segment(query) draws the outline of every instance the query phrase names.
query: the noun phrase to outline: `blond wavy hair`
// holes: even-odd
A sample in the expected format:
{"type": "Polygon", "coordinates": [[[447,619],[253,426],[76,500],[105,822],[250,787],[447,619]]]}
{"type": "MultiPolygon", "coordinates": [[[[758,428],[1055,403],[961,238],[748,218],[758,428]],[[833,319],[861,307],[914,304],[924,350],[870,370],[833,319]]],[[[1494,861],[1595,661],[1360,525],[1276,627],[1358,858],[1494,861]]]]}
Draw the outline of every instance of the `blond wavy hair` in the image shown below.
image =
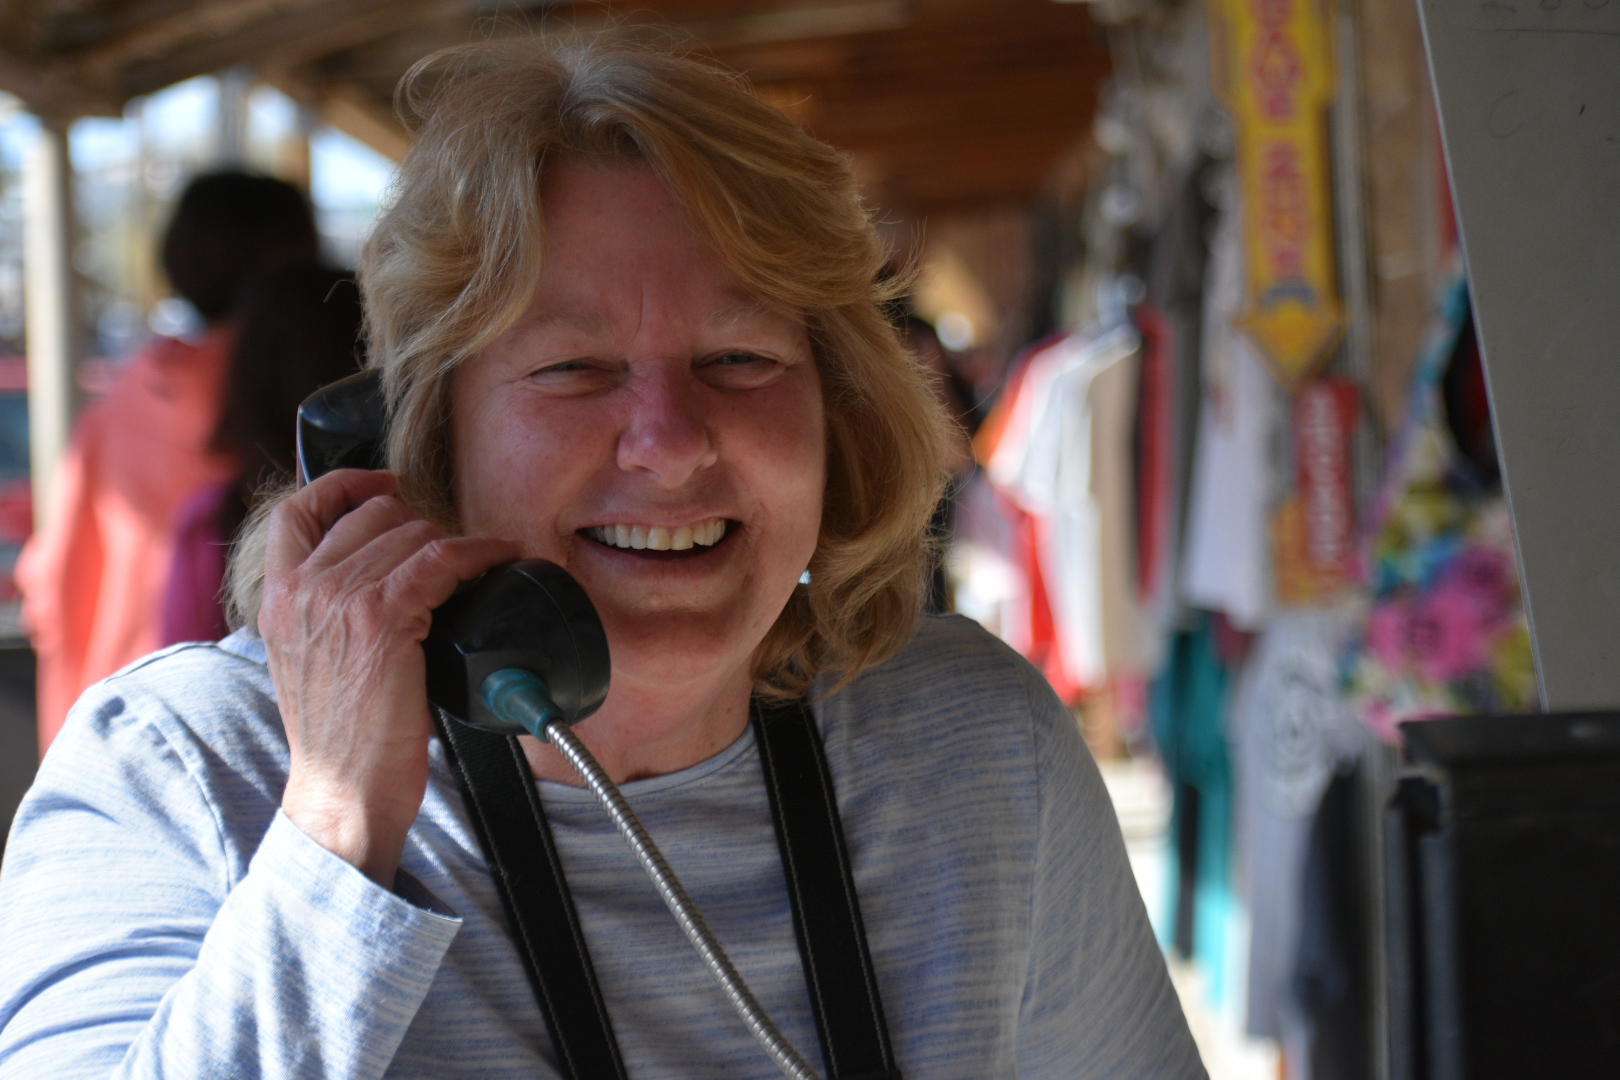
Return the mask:
{"type": "MultiPolygon", "coordinates": [[[[362,253],[359,276],[367,308],[370,365],[382,370],[391,419],[387,455],[405,502],[453,535],[458,531],[450,442],[451,373],[510,328],[531,303],[542,257],[542,175],[562,161],[647,166],[662,180],[731,275],[762,301],[804,319],[825,397],[827,459],[824,509],[809,584],[797,589],[756,653],[756,691],[771,697],[796,696],[824,670],[846,679],[895,653],[914,632],[931,551],[927,525],[943,488],[948,422],[924,371],[904,350],[883,310],[895,288],[881,282],[886,253],[861,202],[847,159],[752,94],[741,79],[669,50],[607,40],[558,42],[536,37],[457,47],[420,61],[401,81],[396,104],[416,133],[390,199],[362,253]]],[[[261,501],[233,556],[228,592],[234,625],[255,625],[263,584],[263,558],[271,497],[261,501]]]]}

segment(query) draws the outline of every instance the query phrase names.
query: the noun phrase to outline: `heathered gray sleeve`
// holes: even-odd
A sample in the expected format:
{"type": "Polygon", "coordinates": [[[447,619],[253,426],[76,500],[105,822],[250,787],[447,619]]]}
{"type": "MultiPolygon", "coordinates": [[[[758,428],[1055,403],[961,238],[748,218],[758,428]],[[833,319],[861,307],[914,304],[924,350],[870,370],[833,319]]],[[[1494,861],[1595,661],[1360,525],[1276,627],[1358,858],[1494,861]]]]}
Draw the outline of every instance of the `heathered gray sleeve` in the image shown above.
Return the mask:
{"type": "MultiPolygon", "coordinates": [[[[89,691],[71,716],[18,813],[0,877],[0,1079],[108,1077],[369,1078],[384,1074],[461,924],[403,901],[315,843],[275,809],[275,797],[261,786],[218,787],[209,772],[230,776],[201,741],[187,743],[163,703],[136,693],[120,697],[117,677],[89,691]],[[269,819],[255,850],[233,850],[221,822],[269,819]]],[[[189,688],[196,709],[219,708],[232,687],[202,684],[189,688]]]]}
{"type": "Polygon", "coordinates": [[[1074,721],[1042,679],[1027,679],[1037,761],[1040,827],[1032,901],[1030,966],[1018,1032],[1018,1075],[1021,1080],[1195,1080],[1207,1077],[1167,972],[1133,876],[1107,789],[1074,721]]]}

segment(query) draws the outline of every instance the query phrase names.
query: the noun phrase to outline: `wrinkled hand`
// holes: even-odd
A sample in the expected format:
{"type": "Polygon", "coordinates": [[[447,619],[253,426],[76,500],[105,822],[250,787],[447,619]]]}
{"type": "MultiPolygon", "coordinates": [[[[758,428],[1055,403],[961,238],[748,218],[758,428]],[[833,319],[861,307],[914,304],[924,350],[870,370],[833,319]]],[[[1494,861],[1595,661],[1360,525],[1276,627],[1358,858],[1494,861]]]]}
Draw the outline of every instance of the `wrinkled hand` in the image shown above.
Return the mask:
{"type": "Polygon", "coordinates": [[[267,549],[265,590],[259,623],[290,744],[291,768],[281,808],[306,834],[386,887],[391,887],[407,833],[418,814],[425,793],[432,723],[426,698],[423,650],[433,609],[448,599],[459,583],[521,556],[516,543],[488,538],[449,538],[394,497],[396,478],[387,472],[342,469],[325,475],[284,501],[273,513],[267,549]]]}

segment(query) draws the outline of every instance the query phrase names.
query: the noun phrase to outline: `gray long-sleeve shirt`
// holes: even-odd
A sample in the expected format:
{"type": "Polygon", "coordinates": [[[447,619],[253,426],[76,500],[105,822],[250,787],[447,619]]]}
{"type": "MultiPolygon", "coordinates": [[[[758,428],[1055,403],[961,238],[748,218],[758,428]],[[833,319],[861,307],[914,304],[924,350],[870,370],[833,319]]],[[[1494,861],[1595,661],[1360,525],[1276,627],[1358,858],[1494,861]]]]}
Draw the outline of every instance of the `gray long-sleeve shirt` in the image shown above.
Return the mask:
{"type": "MultiPolygon", "coordinates": [[[[386,891],[308,838],[278,810],[289,758],[261,642],[239,633],[219,645],[176,646],[92,687],[74,710],[17,815],[0,879],[0,1079],[107,1077],[557,1077],[553,1053],[455,784],[436,742],[427,797],[404,851],[401,889],[386,891]]],[[[1035,671],[971,622],[927,617],[903,653],[816,705],[897,1059],[908,1080],[1197,1078],[1204,1074],[1149,929],[1105,790],[1070,718],[1035,671]]],[[[629,1074],[637,1080],[774,1076],[776,1070],[737,1019],[594,799],[583,790],[545,782],[540,787],[629,1074]]],[[[756,749],[749,733],[714,758],[676,774],[625,785],[625,791],[767,1011],[812,1064],[820,1058],[756,749]]]]}

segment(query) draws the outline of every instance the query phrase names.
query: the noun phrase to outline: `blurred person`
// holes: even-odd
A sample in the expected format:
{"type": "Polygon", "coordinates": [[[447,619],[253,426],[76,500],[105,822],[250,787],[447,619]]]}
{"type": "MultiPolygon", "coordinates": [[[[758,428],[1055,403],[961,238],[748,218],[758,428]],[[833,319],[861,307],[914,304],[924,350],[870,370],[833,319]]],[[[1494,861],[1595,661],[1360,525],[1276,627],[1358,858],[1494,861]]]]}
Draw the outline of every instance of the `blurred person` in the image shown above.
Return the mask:
{"type": "Polygon", "coordinates": [[[85,688],[154,649],[159,645],[161,600],[173,558],[175,510],[201,487],[233,476],[237,463],[211,445],[218,423],[232,339],[232,317],[244,289],[265,274],[293,262],[314,261],[319,249],[312,209],[298,189],[280,181],[238,172],[220,172],[195,178],[182,195],[162,242],[161,259],[174,291],[194,307],[206,327],[194,341],[159,336],[135,355],[117,378],[106,397],[84,409],[54,481],[49,510],[18,560],[17,580],[24,597],[24,616],[38,660],[38,696],[41,751],[49,746],[71,705],[85,688]]]}
{"type": "Polygon", "coordinates": [[[163,603],[161,645],[223,638],[228,632],[220,594],[228,546],[246,518],[256,491],[293,476],[296,414],[299,404],[317,389],[357,371],[363,356],[360,295],[350,273],[307,263],[284,270],[253,288],[241,302],[221,415],[210,444],[211,451],[237,461],[236,475],[204,486],[182,506],[176,518],[174,555],[163,603]]]}

